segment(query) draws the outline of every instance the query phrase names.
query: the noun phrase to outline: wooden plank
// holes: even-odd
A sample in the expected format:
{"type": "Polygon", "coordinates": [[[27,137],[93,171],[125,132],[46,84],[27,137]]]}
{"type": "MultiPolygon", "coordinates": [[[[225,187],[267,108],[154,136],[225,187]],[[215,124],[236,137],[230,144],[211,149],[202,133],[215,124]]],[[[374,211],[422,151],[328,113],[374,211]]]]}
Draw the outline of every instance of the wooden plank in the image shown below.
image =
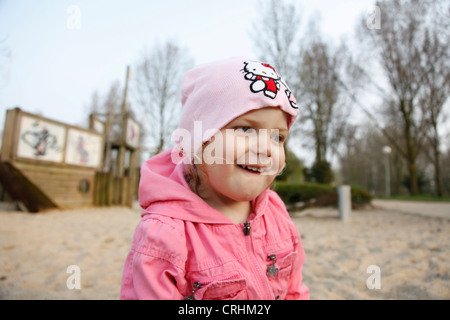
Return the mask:
{"type": "Polygon", "coordinates": [[[56,208],[57,204],[44,193],[42,192],[40,187],[29,180],[23,175],[21,171],[16,168],[8,162],[4,162],[0,161],[0,182],[6,189],[8,193],[12,198],[21,202],[25,205],[30,212],[38,212],[43,209],[56,208]]]}
{"type": "Polygon", "coordinates": [[[95,171],[84,168],[79,169],[49,166],[19,162],[13,164],[21,171],[23,175],[33,183],[41,188],[44,193],[55,203],[62,208],[71,208],[81,206],[93,205],[94,202],[93,197],[94,193],[95,171]],[[85,193],[81,192],[79,188],[81,180],[86,180],[89,185],[89,190],[85,193]]]}

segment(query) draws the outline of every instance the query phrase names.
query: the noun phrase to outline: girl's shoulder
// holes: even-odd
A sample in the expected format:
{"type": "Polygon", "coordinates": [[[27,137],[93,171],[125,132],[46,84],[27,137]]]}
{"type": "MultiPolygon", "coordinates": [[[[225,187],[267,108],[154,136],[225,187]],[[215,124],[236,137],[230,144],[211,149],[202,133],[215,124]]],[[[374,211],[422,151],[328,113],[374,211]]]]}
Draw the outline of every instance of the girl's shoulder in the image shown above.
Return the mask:
{"type": "Polygon", "coordinates": [[[177,233],[184,234],[184,224],[185,224],[184,220],[179,219],[171,217],[167,215],[157,213],[148,214],[143,216],[139,224],[146,227],[153,227],[161,228],[162,231],[168,231],[172,233],[177,233]]]}
{"type": "Polygon", "coordinates": [[[179,264],[183,265],[187,255],[186,240],[184,222],[181,220],[157,214],[144,215],[136,228],[133,239],[132,248],[133,251],[146,255],[167,260],[175,264],[179,264]]]}

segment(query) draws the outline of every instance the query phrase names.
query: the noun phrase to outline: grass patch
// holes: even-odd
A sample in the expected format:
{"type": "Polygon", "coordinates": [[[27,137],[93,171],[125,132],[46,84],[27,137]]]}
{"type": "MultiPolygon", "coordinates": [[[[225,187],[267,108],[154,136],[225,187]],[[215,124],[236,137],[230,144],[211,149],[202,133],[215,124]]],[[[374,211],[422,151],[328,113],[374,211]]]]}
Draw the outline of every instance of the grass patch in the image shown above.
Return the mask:
{"type": "Polygon", "coordinates": [[[418,195],[416,196],[393,196],[388,198],[386,197],[377,197],[377,199],[384,200],[392,200],[411,201],[415,201],[436,202],[450,202],[450,197],[445,197],[441,198],[432,196],[424,195],[418,195]]]}

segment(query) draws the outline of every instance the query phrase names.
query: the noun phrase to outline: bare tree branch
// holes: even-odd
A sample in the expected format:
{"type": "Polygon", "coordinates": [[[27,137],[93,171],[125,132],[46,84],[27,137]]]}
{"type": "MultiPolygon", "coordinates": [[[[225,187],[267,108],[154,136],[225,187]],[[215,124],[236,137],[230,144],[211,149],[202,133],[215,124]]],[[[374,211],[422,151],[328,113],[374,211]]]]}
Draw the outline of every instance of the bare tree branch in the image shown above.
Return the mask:
{"type": "Polygon", "coordinates": [[[179,96],[181,89],[182,78],[185,72],[193,63],[193,59],[189,57],[185,50],[170,40],[163,44],[155,44],[150,50],[146,50],[141,57],[136,66],[135,84],[134,89],[137,102],[141,106],[146,124],[146,128],[150,131],[150,143],[152,150],[152,154],[156,154],[164,150],[168,145],[170,136],[177,124],[177,114],[181,108],[179,96]]]}

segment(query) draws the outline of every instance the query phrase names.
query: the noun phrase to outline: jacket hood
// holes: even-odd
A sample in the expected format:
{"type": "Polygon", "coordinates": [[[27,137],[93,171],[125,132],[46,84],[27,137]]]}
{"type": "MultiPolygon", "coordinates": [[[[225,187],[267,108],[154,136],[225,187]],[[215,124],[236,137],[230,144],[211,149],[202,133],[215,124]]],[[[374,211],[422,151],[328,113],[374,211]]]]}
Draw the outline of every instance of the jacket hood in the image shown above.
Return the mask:
{"type": "MultiPolygon", "coordinates": [[[[175,163],[171,160],[172,148],[153,157],[145,162],[142,166],[139,187],[139,204],[143,208],[142,217],[149,214],[157,214],[170,217],[199,223],[222,224],[234,224],[225,215],[210,206],[201,198],[198,195],[191,191],[184,177],[185,169],[183,161],[175,163]]],[[[259,215],[263,213],[268,201],[268,195],[271,191],[267,189],[252,201],[253,212],[259,215]]]]}

